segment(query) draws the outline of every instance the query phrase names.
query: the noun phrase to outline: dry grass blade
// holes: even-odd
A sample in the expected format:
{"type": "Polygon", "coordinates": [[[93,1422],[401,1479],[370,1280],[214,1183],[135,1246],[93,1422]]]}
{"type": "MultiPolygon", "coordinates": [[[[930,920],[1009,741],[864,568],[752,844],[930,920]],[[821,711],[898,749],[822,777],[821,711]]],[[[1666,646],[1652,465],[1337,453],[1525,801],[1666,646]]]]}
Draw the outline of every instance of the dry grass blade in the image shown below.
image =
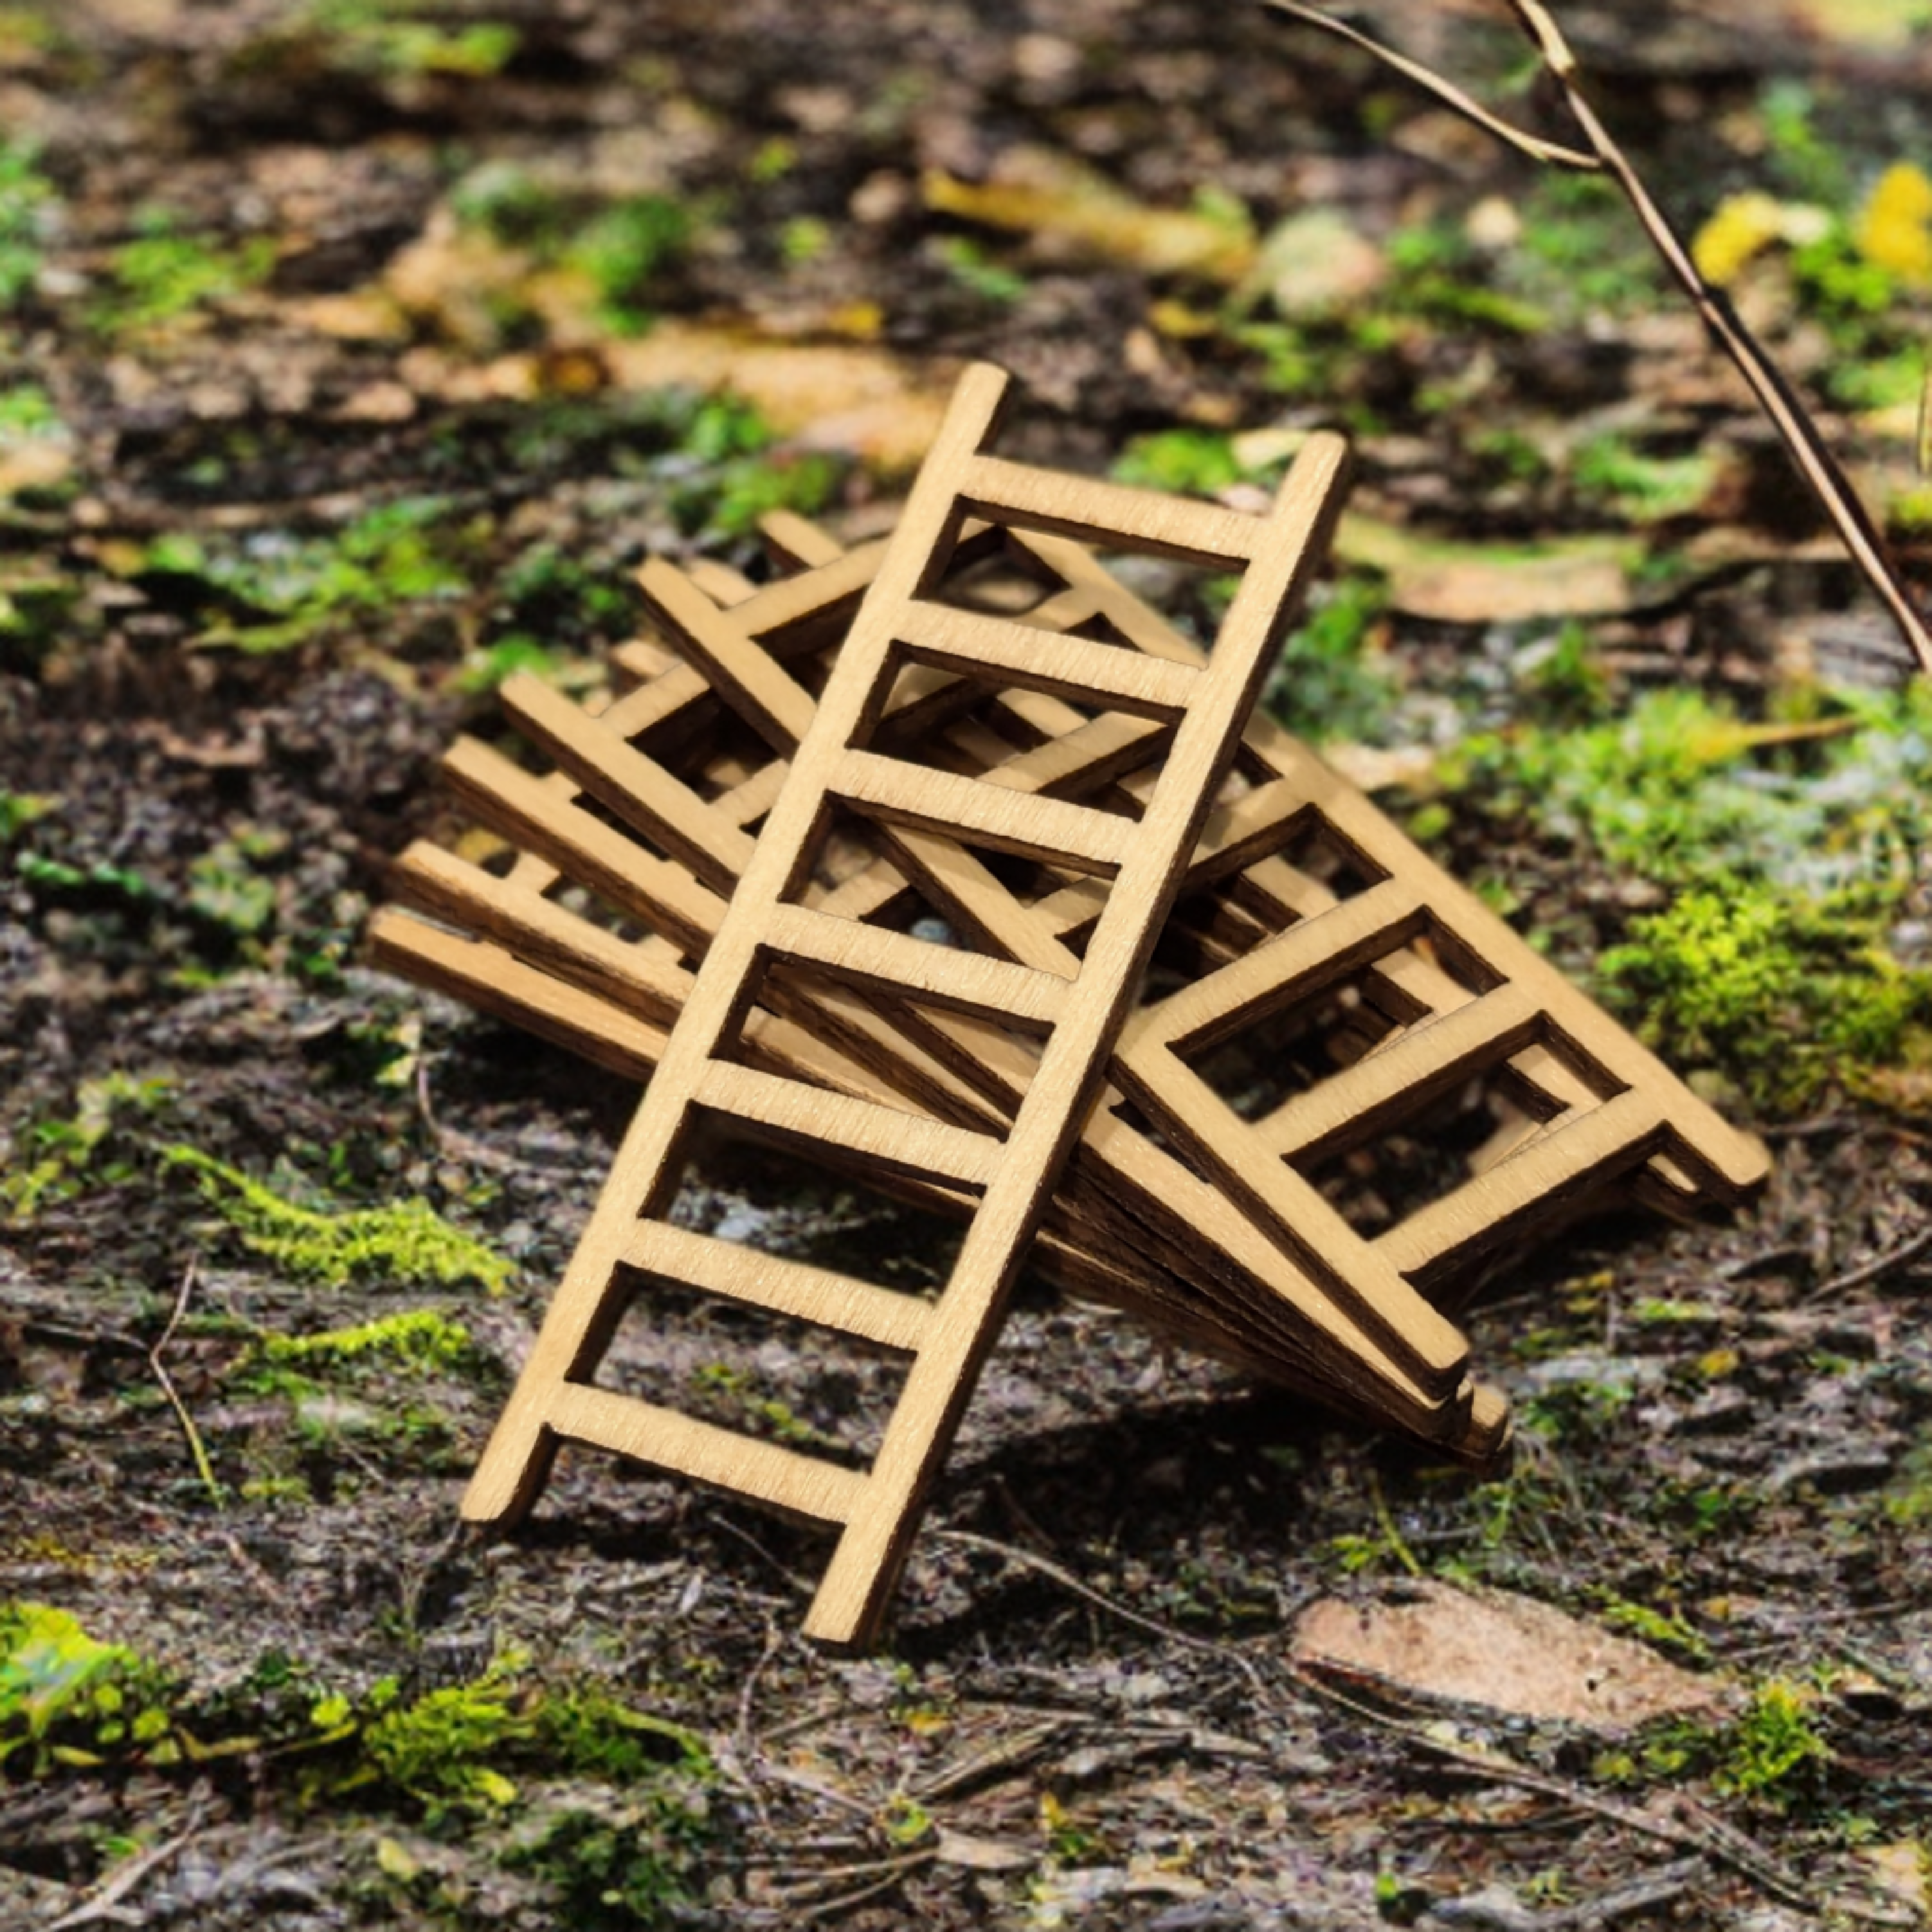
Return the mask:
{"type": "Polygon", "coordinates": [[[1042,1576],[1107,1614],[1178,1647],[1233,1661],[1259,1690],[1259,1680],[1252,1661],[1232,1646],[1192,1636],[1161,1620],[1143,1614],[1096,1589],[1058,1563],[1022,1548],[975,1533],[952,1530],[935,1531],[933,1540],[997,1556],[1042,1576]]]}
{"type": "Polygon", "coordinates": [[[1932,1227],[1927,1227],[1879,1256],[1833,1277],[1803,1298],[1807,1305],[1833,1299],[1850,1291],[1870,1284],[1914,1261],[1932,1247],[1932,1227]]]}
{"type": "Polygon", "coordinates": [[[198,1263],[192,1258],[186,1268],[165,1329],[148,1353],[151,1370],[181,1426],[199,1478],[216,1509],[223,1508],[226,1495],[214,1472],[206,1446],[183,1398],[165,1366],[164,1359],[182,1322],[198,1280],[198,1263]]]}
{"type": "Polygon", "coordinates": [[[1689,252],[1630,160],[1600,121],[1582,89],[1580,65],[1552,16],[1539,0],[1509,0],[1509,4],[1563,92],[1566,106],[1588,140],[1587,154],[1543,142],[1502,120],[1440,75],[1300,0],[1263,0],[1264,4],[1364,50],[1470,121],[1525,154],[1549,164],[1605,173],[1616,183],[1666,265],[1776,430],[1864,579],[1885,607],[1923,670],[1932,673],[1932,630],[1886,550],[1882,536],[1804,404],[1726,300],[1696,269],[1689,252]]]}
{"type": "Polygon", "coordinates": [[[174,1859],[194,1839],[200,1831],[206,1805],[206,1792],[199,1789],[192,1802],[188,1820],[183,1830],[157,1846],[130,1856],[113,1869],[93,1895],[48,1924],[45,1932],[81,1932],[81,1928],[105,1922],[136,1924],[148,1923],[148,1914],[130,1910],[122,1904],[149,1877],[174,1859]]]}
{"type": "Polygon", "coordinates": [[[1541,140],[1495,114],[1445,78],[1342,20],[1296,0],[1262,0],[1265,6],[1360,49],[1443,101],[1454,110],[1533,160],[1582,172],[1600,172],[1601,163],[1591,154],[1541,140]]]}

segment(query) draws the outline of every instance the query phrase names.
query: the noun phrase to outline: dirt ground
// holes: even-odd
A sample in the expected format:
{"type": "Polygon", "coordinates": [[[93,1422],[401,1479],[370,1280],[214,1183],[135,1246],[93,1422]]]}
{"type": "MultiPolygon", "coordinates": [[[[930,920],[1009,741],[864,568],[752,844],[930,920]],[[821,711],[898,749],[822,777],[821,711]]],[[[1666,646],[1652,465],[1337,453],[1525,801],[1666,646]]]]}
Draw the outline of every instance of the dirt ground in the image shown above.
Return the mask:
{"type": "MultiPolygon", "coordinates": [[[[1495,748],[1586,700],[1599,721],[1689,692],[1771,757],[1896,692],[1904,668],[1775,445],[1626,224],[1336,44],[1255,10],[1069,0],[990,6],[79,0],[0,9],[0,1925],[252,1928],[836,1924],[1240,1928],[1921,1924],[1932,1876],[1932,1393],[1922,854],[1911,830],[1928,724],[1893,730],[1900,776],[1798,794],[1824,854],[1882,828],[1885,936],[1840,945],[1835,969],[1893,989],[1892,1044],[1838,1049],[1814,990],[1790,987],[1768,1040],[1708,1021],[1688,1072],[1775,1156],[1762,1202],[1730,1222],[1601,1214],[1478,1284],[1462,1318],[1519,1419],[1513,1460],[1480,1473],[1338,1419],[1026,1282],[935,1495],[878,1656],[829,1659],[796,1634],[824,1540],[602,1456],[568,1456],[530,1524],[506,1538],[463,1531],[456,1504],[635,1102],[633,1086],[362,964],[361,928],[410,838],[464,836],[436,767],[458,730],[495,735],[494,682],[526,665],[586,696],[638,620],[628,578],[650,554],[761,568],[755,516],[789,505],[853,535],[880,529],[954,370],[986,356],[1021,378],[1025,455],[1177,487],[1250,490],[1287,434],[1334,422],[1355,434],[1360,477],[1313,642],[1273,698],[1564,965],[1586,976],[1689,876],[1632,870],[1582,803],[1566,825],[1495,748]],[[1436,1664],[1322,1668],[1294,1632],[1318,1599],[1459,1617],[1441,1586],[1548,1605],[1698,1680],[1690,1702],[1634,1730],[1448,1683],[1436,1664]]],[[[1932,28],[1922,7],[1652,1],[1564,12],[1608,116],[1686,230],[1768,180],[1786,208],[1859,208],[1893,164],[1931,161],[1932,28]]],[[[1911,452],[1932,242],[1904,182],[1898,231],[1806,268],[1804,214],[1735,294],[1774,344],[1921,581],[1932,521],[1911,452]]],[[[721,1164],[713,1205],[930,1276],[930,1232],[912,1215],[721,1164]]],[[[1387,0],[1378,30],[1561,136],[1501,10],[1387,0]]],[[[767,1423],[810,1433],[877,1394],[783,1340],[752,1358],[767,1423]]],[[[620,1354],[730,1407],[745,1384],[715,1334],[666,1339],[637,1324],[620,1354]]]]}

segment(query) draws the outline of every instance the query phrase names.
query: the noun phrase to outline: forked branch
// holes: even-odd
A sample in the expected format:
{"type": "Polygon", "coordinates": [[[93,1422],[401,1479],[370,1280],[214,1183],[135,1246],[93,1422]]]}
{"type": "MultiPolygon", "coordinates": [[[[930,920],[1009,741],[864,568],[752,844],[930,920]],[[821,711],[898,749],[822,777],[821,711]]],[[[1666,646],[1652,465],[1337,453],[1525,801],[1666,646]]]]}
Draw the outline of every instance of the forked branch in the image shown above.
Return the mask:
{"type": "Polygon", "coordinates": [[[1302,0],[1262,0],[1270,8],[1363,50],[1470,122],[1540,164],[1608,176],[1626,199],[1670,272],[1690,298],[1717,343],[1738,369],[1829,518],[1858,568],[1888,612],[1923,670],[1932,673],[1932,630],[1885,545],[1882,536],[1805,406],[1723,294],[1706,279],[1629,159],[1606,128],[1582,90],[1580,64],[1542,0],[1508,0],[1557,85],[1586,145],[1580,150],[1542,140],[1496,115],[1436,72],[1302,0]]]}

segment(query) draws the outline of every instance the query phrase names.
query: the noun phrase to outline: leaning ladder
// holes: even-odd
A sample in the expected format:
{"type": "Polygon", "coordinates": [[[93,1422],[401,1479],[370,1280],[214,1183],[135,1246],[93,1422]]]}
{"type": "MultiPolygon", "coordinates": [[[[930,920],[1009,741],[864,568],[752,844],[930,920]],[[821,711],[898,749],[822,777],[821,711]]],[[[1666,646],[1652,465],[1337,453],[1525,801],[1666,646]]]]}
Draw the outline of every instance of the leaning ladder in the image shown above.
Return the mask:
{"type": "Polygon", "coordinates": [[[621,1453],[842,1528],[805,1628],[832,1644],[862,1642],[877,1625],[917,1516],[997,1330],[1000,1309],[1096,1088],[1254,698],[1286,612],[1319,553],[1339,502],[1346,452],[1337,438],[1311,438],[1264,518],[1030,469],[986,454],[1006,389],[1003,373],[982,364],[967,371],[849,635],[527,1362],[469,1488],[464,1514],[484,1521],[518,1516],[534,1500],[559,1442],[576,1440],[621,1453]],[[913,1358],[872,1466],[863,1474],[595,1386],[590,1378],[631,1289],[626,1272],[679,1283],[828,1326],[913,1358]],[[822,1144],[980,1197],[950,1278],[934,1304],[690,1233],[667,1220],[692,1133],[705,1117],[723,1117],[782,1142],[822,1144]],[[1004,1141],[738,1064],[735,1036],[770,965],[786,962],[1046,1035],[1039,1066],[1004,1141]],[[798,904],[832,806],[1112,880],[1077,974],[1067,977],[886,932],[798,904]],[[998,787],[866,749],[866,740],[908,662],[1070,697],[1172,723],[1169,756],[1140,820],[998,787]],[[1243,572],[1211,659],[1199,668],[946,607],[932,598],[969,516],[1243,572]]]}

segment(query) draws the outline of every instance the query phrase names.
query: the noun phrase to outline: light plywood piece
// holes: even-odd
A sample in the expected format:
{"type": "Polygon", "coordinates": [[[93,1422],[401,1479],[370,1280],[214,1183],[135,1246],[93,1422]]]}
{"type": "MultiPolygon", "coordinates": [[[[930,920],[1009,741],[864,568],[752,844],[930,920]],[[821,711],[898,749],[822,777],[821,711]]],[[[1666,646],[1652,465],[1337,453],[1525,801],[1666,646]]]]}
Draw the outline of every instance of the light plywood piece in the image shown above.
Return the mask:
{"type": "MultiPolygon", "coordinates": [[[[1165,1240],[1127,1248],[1126,1274],[1139,1261],[1142,1282],[1132,1286],[1117,1277],[1104,1284],[1102,1298],[1153,1316],[1172,1332],[1286,1383],[1305,1382],[1304,1367],[1328,1376],[1348,1405],[1479,1455],[1496,1437],[1469,1433],[1466,1394],[1452,1378],[1448,1395],[1426,1396],[1306,1276],[1229,1213],[1226,1202],[1156,1147],[1099,1115],[1088,1129],[1090,1142],[1105,1142],[1111,1153],[1099,1165],[1114,1181],[1114,1218],[1122,1197],[1166,1218],[1165,1240]],[[1155,1273],[1149,1294],[1145,1254],[1153,1247],[1178,1274],[1198,1274],[1203,1249],[1226,1278],[1207,1280],[1203,1294],[1155,1273]],[[1264,1286],[1243,1300],[1235,1255],[1264,1286]],[[1218,1230],[1215,1244],[1203,1240],[1208,1229],[1218,1230]]],[[[990,1061],[1009,1045],[999,1033],[955,1022],[951,1029],[922,1034],[941,1057],[986,1085],[990,1061]]],[[[505,693],[521,725],[589,779],[598,755],[550,723],[533,722],[513,684],[505,693]]],[[[766,684],[770,702],[802,728],[812,705],[803,692],[755,663],[743,667],[752,686],[766,684]]],[[[1036,777],[1040,784],[1060,782],[1053,762],[1060,742],[1044,744],[997,776],[1010,784],[1030,783],[1021,769],[1042,759],[1036,777]]],[[[1008,1058],[1002,1100],[1009,1108],[1030,1076],[1031,1064],[1008,1058]]],[[[896,887],[863,900],[875,874],[853,880],[850,914],[863,917],[896,887]]],[[[1104,1202],[1068,1234],[1089,1246],[1110,1212],[1104,1202]]],[[[722,851],[730,838],[714,824],[710,834],[722,851]]],[[[674,598],[682,592],[682,579],[657,588],[674,598]]],[[[1067,1256],[1056,1252],[1052,1261],[1064,1277],[1067,1256]]],[[[716,608],[701,598],[686,617],[716,608]]],[[[924,1017],[901,1015],[909,1032],[924,1017]]],[[[1460,1368],[1460,1338],[1453,1338],[1453,1364],[1460,1368]]],[[[1079,739],[1092,728],[1082,726],[1067,734],[1079,739]]],[[[1076,1178],[1074,1198],[1086,1192],[1076,1178]]]]}
{"type": "MultiPolygon", "coordinates": [[[[1323,1083],[1322,1106],[1336,1122],[1324,1136],[1311,1133],[1309,1120],[1294,1120],[1294,1102],[1255,1126],[1275,1156],[1340,1144],[1349,1133],[1372,1130],[1381,1112],[1393,1102],[1405,1102],[1450,1082],[1521,1021],[1507,1016],[1492,994],[1484,1013],[1462,1018],[1436,1038],[1396,1031],[1377,1051],[1399,1055],[1386,1066],[1350,1076],[1352,1084],[1323,1083]],[[1383,1096],[1372,1105],[1363,1097],[1374,1091],[1383,1096]],[[1484,1033],[1484,1045],[1472,1044],[1474,1032],[1484,1033]]],[[[1216,1310],[1156,1292],[1149,1298],[1128,1277],[1136,1273],[1130,1253],[1127,1268],[1106,1282],[1102,1292],[1117,1304],[1142,1312],[1234,1360],[1248,1354],[1263,1372],[1289,1382],[1298,1379],[1267,1343],[1244,1352],[1244,1338],[1258,1338],[1268,1328],[1268,1309],[1243,1304],[1241,1288],[1226,1282],[1227,1299],[1216,1310]]],[[[1574,1147],[1562,1168],[1549,1168],[1550,1186],[1536,1185],[1536,1169],[1520,1169],[1513,1178],[1518,1204],[1510,1216],[1493,1212],[1460,1215],[1477,1232],[1478,1240],[1418,1241],[1432,1222],[1425,1219],[1403,1244],[1390,1244],[1390,1259],[1438,1269],[1446,1253],[1454,1261],[1502,1232],[1520,1234],[1526,1216],[1546,1218],[1582,1177],[1613,1169],[1642,1139],[1615,1145],[1610,1156],[1579,1163],[1574,1147]]],[[[1128,631],[1159,623],[1082,553],[1051,538],[1022,539],[1048,555],[1066,585],[1029,616],[1030,622],[1080,624],[1102,614],[1115,628],[1128,631]]],[[[1225,928],[1241,936],[1231,945],[1234,953],[1264,939],[1281,920],[1304,920],[1332,909],[1335,900],[1328,888],[1276,860],[1262,856],[1234,883],[1268,908],[1268,920],[1258,923],[1242,908],[1225,904],[1216,917],[1225,928]]],[[[1439,1021],[1473,1000],[1471,992],[1420,952],[1407,952],[1380,961],[1376,970],[1379,1004],[1398,1012],[1407,1028],[1439,1021]]],[[[1220,876],[1266,840],[1274,818],[1299,810],[1306,799],[1295,780],[1276,778],[1216,817],[1226,824],[1202,842],[1204,861],[1197,859],[1197,878],[1211,868],[1220,876]]],[[[1058,775],[1022,776],[1016,760],[1006,782],[1067,788],[1074,796],[1082,789],[1083,760],[1071,748],[1078,740],[1111,740],[1109,777],[1126,776],[1129,784],[1148,731],[1144,721],[1111,716],[1069,728],[1038,750],[1062,762],[1058,775]]],[[[1162,1208],[1183,1210],[1183,1226],[1198,1238],[1203,1230],[1218,1227],[1220,1252],[1210,1255],[1209,1268],[1255,1242],[1255,1233],[1214,1190],[1171,1162],[1172,1170],[1147,1203],[1155,1219],[1162,1208]],[[1190,1185],[1205,1199],[1189,1199],[1190,1185]]],[[[1334,1380],[1322,1386],[1324,1395],[1412,1427],[1418,1426],[1400,1396],[1392,1402],[1367,1372],[1373,1351],[1345,1348],[1339,1364],[1325,1359],[1318,1344],[1306,1347],[1306,1355],[1334,1380]]],[[[1558,1095],[1567,1084],[1570,1096],[1531,1138],[1547,1138],[1563,1131],[1577,1109],[1595,1105],[1597,1092],[1580,1079],[1571,1062],[1543,1046],[1525,1046],[1510,1060],[1532,1086],[1558,1095]]],[[[1009,1088],[1022,1089],[1030,1071],[1024,1056],[1012,1059],[1011,1040],[998,1031],[985,1033],[976,1061],[970,1048],[973,1022],[955,1020],[939,1045],[953,1064],[970,1070],[985,1087],[993,1059],[1007,1054],[1009,1088]]],[[[794,687],[781,694],[754,671],[750,710],[762,706],[769,720],[789,708],[787,729],[809,711],[810,700],[794,687]]],[[[1074,884],[1046,903],[1070,931],[1091,916],[1090,888],[1074,884]]],[[[1095,1155],[1100,1143],[1126,1142],[1144,1154],[1148,1146],[1114,1121],[1090,1128],[1082,1158],[1095,1155]]],[[[1695,1186],[1666,1154],[1658,1151],[1649,1156],[1646,1175],[1675,1173],[1669,1191],[1679,1196],[1695,1186]]],[[[1276,729],[1259,720],[1250,732],[1250,752],[1274,739],[1277,752],[1286,747],[1291,765],[1299,748],[1276,729]]],[[[1501,1418],[1491,1398],[1483,1396],[1467,1426],[1474,1437],[1499,1427],[1501,1418]]],[[[812,624],[812,599],[801,598],[795,585],[789,590],[790,608],[772,622],[812,624]]],[[[1750,1185],[1748,1153],[1741,1183],[1735,1166],[1728,1181],[1720,1169],[1718,1190],[1750,1185]]],[[[853,881],[853,910],[864,917],[866,880],[853,881]]],[[[808,553],[815,560],[835,561],[830,546],[814,541],[808,553]]],[[[953,728],[953,738],[962,744],[979,727],[969,719],[953,728]]],[[[1454,1228],[1459,1214],[1432,1217],[1438,1228],[1454,1228]]],[[[1116,1158],[1112,1179],[1119,1183],[1130,1162],[1116,1158]]],[[[1378,834],[1400,842],[1400,836],[1383,820],[1378,834]]],[[[1187,648],[1169,632],[1168,648],[1184,652],[1187,648]]],[[[1260,1272],[1281,1268],[1278,1258],[1262,1262],[1260,1272]]],[[[1181,1270],[1202,1258],[1198,1253],[1180,1258],[1181,1270]]],[[[1486,1196],[1494,1207],[1504,1196],[1492,1187],[1486,1196]]],[[[838,595],[850,595],[850,570],[838,595]]],[[[1006,693],[1004,700],[1018,710],[1019,700],[1006,693]]],[[[1438,1424],[1424,1425],[1424,1432],[1438,1433],[1438,1424]]],[[[1427,863],[1408,848],[1416,863],[1427,863]]]]}
{"type": "MultiPolygon", "coordinates": [[[[1106,1196],[1074,1233],[1118,1218],[1124,1201],[1162,1224],[1155,1246],[1167,1268],[1184,1276],[1197,1274],[1218,1316],[1210,1341],[1200,1330],[1197,1295],[1172,1304],[1164,1325],[1225,1355],[1228,1326],[1248,1338],[1244,1366],[1260,1359],[1312,1364],[1342,1387],[1352,1406],[1478,1458],[1498,1446],[1498,1435],[1472,1431],[1462,1338],[1412,1293],[1386,1325],[1406,1356],[1400,1364],[1304,1268],[1231,1213],[1225,1200],[1154,1143],[1108,1120],[1106,1101],[1088,1119],[1089,1153],[1103,1141],[1108,1150],[1095,1170],[1106,1196]],[[1411,1366],[1418,1351],[1435,1349],[1422,1360],[1420,1381],[1411,1366]]],[[[726,619],[679,573],[654,564],[644,572],[646,596],[685,648],[693,650],[776,736],[810,728],[812,698],[758,644],[763,595],[742,602],[726,619]]],[[[890,1013],[902,1034],[916,1039],[1010,1110],[1027,1089],[1034,1063],[1012,1053],[1004,1032],[898,1006],[890,1013]]],[[[1051,740],[986,775],[1001,786],[1025,791],[1072,781],[1080,769],[1063,758],[1064,739],[1051,740]]],[[[1089,788],[1112,776],[1119,754],[1119,734],[1100,734],[1096,728],[1133,726],[1143,764],[1160,742],[1137,721],[1108,717],[1069,730],[1066,738],[1090,738],[1094,754],[1089,788]]],[[[899,889],[889,869],[878,868],[850,882],[844,912],[862,918],[899,889]]],[[[1048,730],[1037,704],[1001,693],[1048,730]]],[[[980,882],[1016,914],[1008,895],[975,868],[980,882]]],[[[1078,962],[1064,953],[1055,970],[1071,974],[1078,962]]],[[[1076,1174],[1072,1196],[1084,1203],[1088,1190],[1076,1174]]],[[[931,849],[956,854],[957,845],[940,838],[931,849]]],[[[1298,1379],[1292,1368],[1274,1371],[1277,1380],[1298,1379]]],[[[1400,1302],[1405,1291],[1392,1283],[1386,1292],[1400,1302]]]]}
{"type": "MultiPolygon", "coordinates": [[[[1324,536],[1338,497],[1342,452],[1333,438],[1311,442],[1265,519],[1167,509],[1160,498],[1023,470],[983,454],[1004,400],[1005,377],[984,366],[966,373],[758,840],[709,947],[638,1115],[465,1501],[472,1518],[500,1520],[527,1505],[557,1440],[574,1435],[842,1525],[806,1629],[834,1644],[861,1642],[876,1628],[928,1483],[943,1457],[996,1327],[1000,1308],[1079,1128],[1266,668],[1284,611],[1324,536]],[[764,973],[772,919],[804,886],[829,800],[862,806],[880,786],[885,759],[862,747],[897,679],[895,649],[968,515],[1004,514],[1054,530],[1129,534],[1141,545],[1243,571],[1214,659],[1188,683],[1162,780],[1131,837],[1114,834],[1103,850],[1116,879],[1024,1096],[998,1151],[922,1142],[917,1166],[929,1178],[984,1189],[953,1270],[933,1310],[877,1456],[863,1478],[748,1440],[737,1457],[710,1427],[590,1388],[598,1345],[626,1290],[617,1274],[637,1225],[668,1210],[687,1138],[704,1108],[790,1133],[882,1144],[866,1103],[826,1096],[780,1105],[764,1076],[728,1065],[739,1023],[764,973]]],[[[1006,834],[1051,860],[1094,862],[1100,813],[1074,807],[1030,827],[1003,818],[1006,834]]],[[[909,765],[886,785],[892,808],[931,824],[983,808],[909,765]]]]}
{"type": "MultiPolygon", "coordinates": [[[[1110,1094],[1089,1115],[1088,1139],[1102,1138],[1108,1150],[1095,1172],[1114,1199],[1166,1225],[1169,1255],[1211,1253],[1210,1271],[1234,1253],[1232,1278],[1258,1285],[1242,1312],[1244,1321],[1266,1325],[1272,1316],[1292,1310],[1291,1345],[1309,1352],[1401,1425],[1479,1454],[1485,1445],[1467,1436],[1466,1345],[1456,1330],[1388,1268],[1369,1261],[1359,1272],[1380,1302],[1370,1302],[1360,1279],[1332,1290],[1322,1282],[1320,1258],[1268,1240],[1252,1222],[1239,1226],[1223,1198],[1144,1136],[1116,1130],[1110,1094]]],[[[653,565],[644,571],[646,594],[679,640],[727,688],[743,692],[746,714],[764,719],[781,746],[810,728],[813,700],[759,642],[756,598],[723,614],[674,574],[653,565]]],[[[903,816],[892,822],[902,865],[958,925],[1036,969],[1066,976],[1079,964],[1051,922],[1037,918],[957,842],[940,832],[910,830],[903,816]]],[[[1031,1078],[1032,1063],[1004,1054],[998,1035],[902,1012],[894,1017],[941,1060],[949,1041],[965,1054],[950,1061],[1006,1108],[1018,1105],[1031,1078]]],[[[1037,783],[1068,776],[1054,740],[987,772],[982,788],[1028,794],[1037,783]]],[[[1224,1288],[1232,1276],[1223,1268],[1215,1284],[1224,1288]]]]}

